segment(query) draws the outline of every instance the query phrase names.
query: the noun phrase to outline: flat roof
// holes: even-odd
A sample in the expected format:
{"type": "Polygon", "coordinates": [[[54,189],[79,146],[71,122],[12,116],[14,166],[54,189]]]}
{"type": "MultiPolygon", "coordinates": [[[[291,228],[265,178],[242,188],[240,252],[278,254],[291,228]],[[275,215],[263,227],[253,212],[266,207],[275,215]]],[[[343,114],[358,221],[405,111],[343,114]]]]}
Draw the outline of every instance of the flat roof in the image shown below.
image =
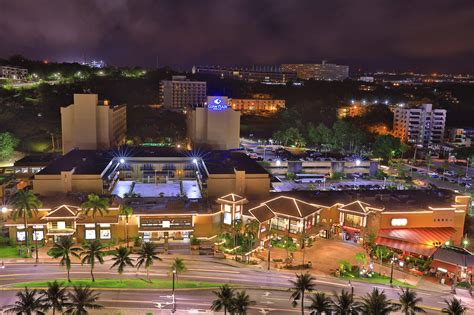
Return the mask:
{"type": "Polygon", "coordinates": [[[210,151],[202,157],[202,159],[210,175],[211,174],[234,174],[236,170],[239,171],[244,171],[248,174],[269,174],[258,162],[252,159],[247,155],[243,152],[235,151],[210,151]]]}
{"type": "Polygon", "coordinates": [[[101,174],[113,158],[111,151],[89,150],[73,150],[54,160],[45,167],[44,169],[37,173],[37,175],[52,175],[59,174],[64,171],[70,171],[74,169],[74,174],[89,174],[87,175],[96,174],[101,174]]]}
{"type": "Polygon", "coordinates": [[[16,167],[27,166],[45,166],[49,164],[51,162],[60,157],[61,157],[61,155],[57,153],[44,153],[42,154],[38,154],[28,155],[14,162],[14,166],[16,167]]]}

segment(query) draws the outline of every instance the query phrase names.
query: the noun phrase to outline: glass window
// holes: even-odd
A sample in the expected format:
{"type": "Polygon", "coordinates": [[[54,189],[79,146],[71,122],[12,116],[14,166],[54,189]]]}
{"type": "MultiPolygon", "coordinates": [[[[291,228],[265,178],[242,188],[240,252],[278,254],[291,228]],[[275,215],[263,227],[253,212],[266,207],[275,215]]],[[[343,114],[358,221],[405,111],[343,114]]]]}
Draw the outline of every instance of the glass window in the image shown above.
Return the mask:
{"type": "Polygon", "coordinates": [[[162,221],[162,228],[170,228],[170,221],[162,221]]]}
{"type": "Polygon", "coordinates": [[[66,223],[63,221],[58,221],[57,224],[57,229],[62,230],[64,230],[66,227],[66,223]]]}
{"type": "Polygon", "coordinates": [[[33,240],[36,241],[36,240],[41,241],[44,239],[44,232],[41,230],[37,230],[39,231],[34,231],[33,236],[33,240]]]}
{"type": "Polygon", "coordinates": [[[95,228],[95,224],[85,224],[85,228],[95,228]]]}
{"type": "Polygon", "coordinates": [[[231,213],[227,212],[224,212],[224,224],[226,224],[230,225],[232,222],[232,220],[231,213]]]}
{"type": "Polygon", "coordinates": [[[110,224],[100,224],[100,227],[103,228],[110,228],[110,224]]]}
{"type": "Polygon", "coordinates": [[[96,231],[94,230],[85,230],[85,239],[87,240],[96,239],[96,231]]]}
{"type": "Polygon", "coordinates": [[[111,239],[111,230],[109,229],[104,229],[100,230],[100,239],[111,239]]]}
{"type": "Polygon", "coordinates": [[[225,206],[224,204],[224,211],[227,212],[231,212],[231,206],[226,204],[225,206]]]}
{"type": "Polygon", "coordinates": [[[25,231],[17,231],[17,241],[21,242],[25,241],[26,235],[25,231]]]}

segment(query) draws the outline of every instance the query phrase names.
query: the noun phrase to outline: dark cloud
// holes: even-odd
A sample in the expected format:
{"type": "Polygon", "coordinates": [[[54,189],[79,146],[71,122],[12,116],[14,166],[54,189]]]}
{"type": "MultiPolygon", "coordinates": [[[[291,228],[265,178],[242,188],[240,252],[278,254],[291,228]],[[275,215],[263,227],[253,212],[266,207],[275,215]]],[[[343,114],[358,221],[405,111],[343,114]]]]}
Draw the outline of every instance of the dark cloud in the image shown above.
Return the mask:
{"type": "Polygon", "coordinates": [[[356,67],[367,67],[372,70],[381,69],[413,69],[425,71],[447,71],[474,72],[474,2],[470,0],[447,1],[443,0],[398,1],[380,0],[339,1],[237,0],[194,1],[120,0],[30,0],[0,0],[0,55],[19,53],[29,57],[63,60],[81,60],[85,58],[102,58],[112,64],[154,66],[157,58],[160,64],[189,66],[193,64],[238,64],[296,62],[317,62],[324,58],[356,67]]]}

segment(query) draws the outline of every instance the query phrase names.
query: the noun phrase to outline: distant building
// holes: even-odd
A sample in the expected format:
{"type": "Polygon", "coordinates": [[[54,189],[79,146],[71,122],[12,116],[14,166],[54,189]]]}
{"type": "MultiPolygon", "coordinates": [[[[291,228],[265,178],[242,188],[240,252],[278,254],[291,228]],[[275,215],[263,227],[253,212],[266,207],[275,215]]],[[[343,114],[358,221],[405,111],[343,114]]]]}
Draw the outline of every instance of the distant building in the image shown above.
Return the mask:
{"type": "Polygon", "coordinates": [[[109,106],[109,101],[105,100],[99,104],[98,94],[74,94],[74,103],[61,109],[62,146],[64,155],[75,148],[84,149],[107,149],[124,143],[126,135],[126,105],[109,106]]]}
{"type": "Polygon", "coordinates": [[[272,99],[271,95],[265,94],[253,94],[252,98],[244,99],[231,99],[230,102],[231,105],[234,110],[239,110],[244,113],[261,114],[270,114],[275,113],[281,109],[285,108],[285,100],[279,99],[272,99]]]}
{"type": "Polygon", "coordinates": [[[298,78],[300,79],[307,80],[312,79],[316,80],[337,81],[341,81],[347,79],[349,75],[349,67],[344,65],[339,65],[327,63],[328,62],[324,61],[320,64],[282,64],[281,67],[282,71],[287,72],[296,72],[298,78]]]}
{"type": "Polygon", "coordinates": [[[433,109],[431,104],[424,104],[419,107],[413,108],[396,108],[394,112],[394,124],[393,128],[395,136],[399,137],[402,141],[427,148],[433,145],[442,143],[444,139],[444,135],[446,119],[446,110],[442,109],[433,109]]]}
{"type": "Polygon", "coordinates": [[[9,66],[0,66],[0,79],[22,80],[24,80],[28,74],[28,70],[27,69],[9,66]]]}
{"type": "Polygon", "coordinates": [[[337,109],[337,113],[338,119],[350,118],[362,116],[366,114],[369,110],[369,106],[365,103],[358,102],[354,102],[350,105],[342,106],[337,109]]]}
{"type": "Polygon", "coordinates": [[[193,81],[186,79],[186,76],[173,76],[171,80],[164,80],[160,82],[160,103],[166,108],[181,109],[193,106],[202,106],[206,102],[207,92],[207,83],[202,81],[193,81]]]}
{"type": "Polygon", "coordinates": [[[277,66],[260,66],[248,68],[242,67],[205,66],[194,66],[192,70],[195,73],[213,75],[217,76],[223,79],[235,79],[250,82],[273,83],[285,84],[290,81],[297,81],[297,76],[295,72],[287,72],[283,71],[277,66]]]}
{"type": "Polygon", "coordinates": [[[188,138],[191,140],[193,146],[201,146],[210,148],[216,150],[222,150],[235,149],[240,147],[240,112],[236,111],[231,108],[227,97],[223,97],[209,96],[205,107],[197,107],[188,112],[187,125],[188,138]]]}
{"type": "Polygon", "coordinates": [[[470,127],[472,128],[451,128],[449,131],[449,137],[448,139],[450,143],[456,146],[465,147],[470,147],[474,141],[474,127],[470,127]]]}

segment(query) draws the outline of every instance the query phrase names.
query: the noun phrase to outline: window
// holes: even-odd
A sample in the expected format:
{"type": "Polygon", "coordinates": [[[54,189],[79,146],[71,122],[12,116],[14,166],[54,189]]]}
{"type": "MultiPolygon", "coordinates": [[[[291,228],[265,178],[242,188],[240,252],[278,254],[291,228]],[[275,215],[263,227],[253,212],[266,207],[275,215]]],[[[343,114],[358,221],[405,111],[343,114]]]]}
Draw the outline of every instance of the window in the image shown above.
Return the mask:
{"type": "Polygon", "coordinates": [[[35,232],[34,230],[33,236],[33,240],[36,241],[36,240],[41,241],[44,239],[44,232],[41,230],[36,230],[35,232]]]}
{"type": "Polygon", "coordinates": [[[66,227],[66,223],[63,221],[58,221],[57,224],[57,229],[60,230],[64,230],[66,227]]]}
{"type": "Polygon", "coordinates": [[[17,241],[21,242],[25,241],[26,237],[26,232],[24,231],[17,231],[17,241]]]}
{"type": "Polygon", "coordinates": [[[96,239],[96,231],[92,229],[87,229],[89,230],[85,230],[85,239],[87,240],[91,240],[96,239]]]}
{"type": "Polygon", "coordinates": [[[232,219],[231,214],[230,212],[224,212],[224,224],[226,224],[230,225],[232,223],[232,219]]]}
{"type": "Polygon", "coordinates": [[[104,229],[100,230],[100,239],[111,239],[111,230],[109,229],[104,229]]]}
{"type": "Polygon", "coordinates": [[[406,226],[407,224],[407,219],[405,218],[395,218],[391,220],[391,225],[394,226],[406,226]]]}
{"type": "Polygon", "coordinates": [[[85,224],[85,228],[87,229],[88,228],[95,228],[95,224],[85,224]]]}
{"type": "Polygon", "coordinates": [[[162,221],[162,228],[170,228],[170,221],[162,221]]]}

